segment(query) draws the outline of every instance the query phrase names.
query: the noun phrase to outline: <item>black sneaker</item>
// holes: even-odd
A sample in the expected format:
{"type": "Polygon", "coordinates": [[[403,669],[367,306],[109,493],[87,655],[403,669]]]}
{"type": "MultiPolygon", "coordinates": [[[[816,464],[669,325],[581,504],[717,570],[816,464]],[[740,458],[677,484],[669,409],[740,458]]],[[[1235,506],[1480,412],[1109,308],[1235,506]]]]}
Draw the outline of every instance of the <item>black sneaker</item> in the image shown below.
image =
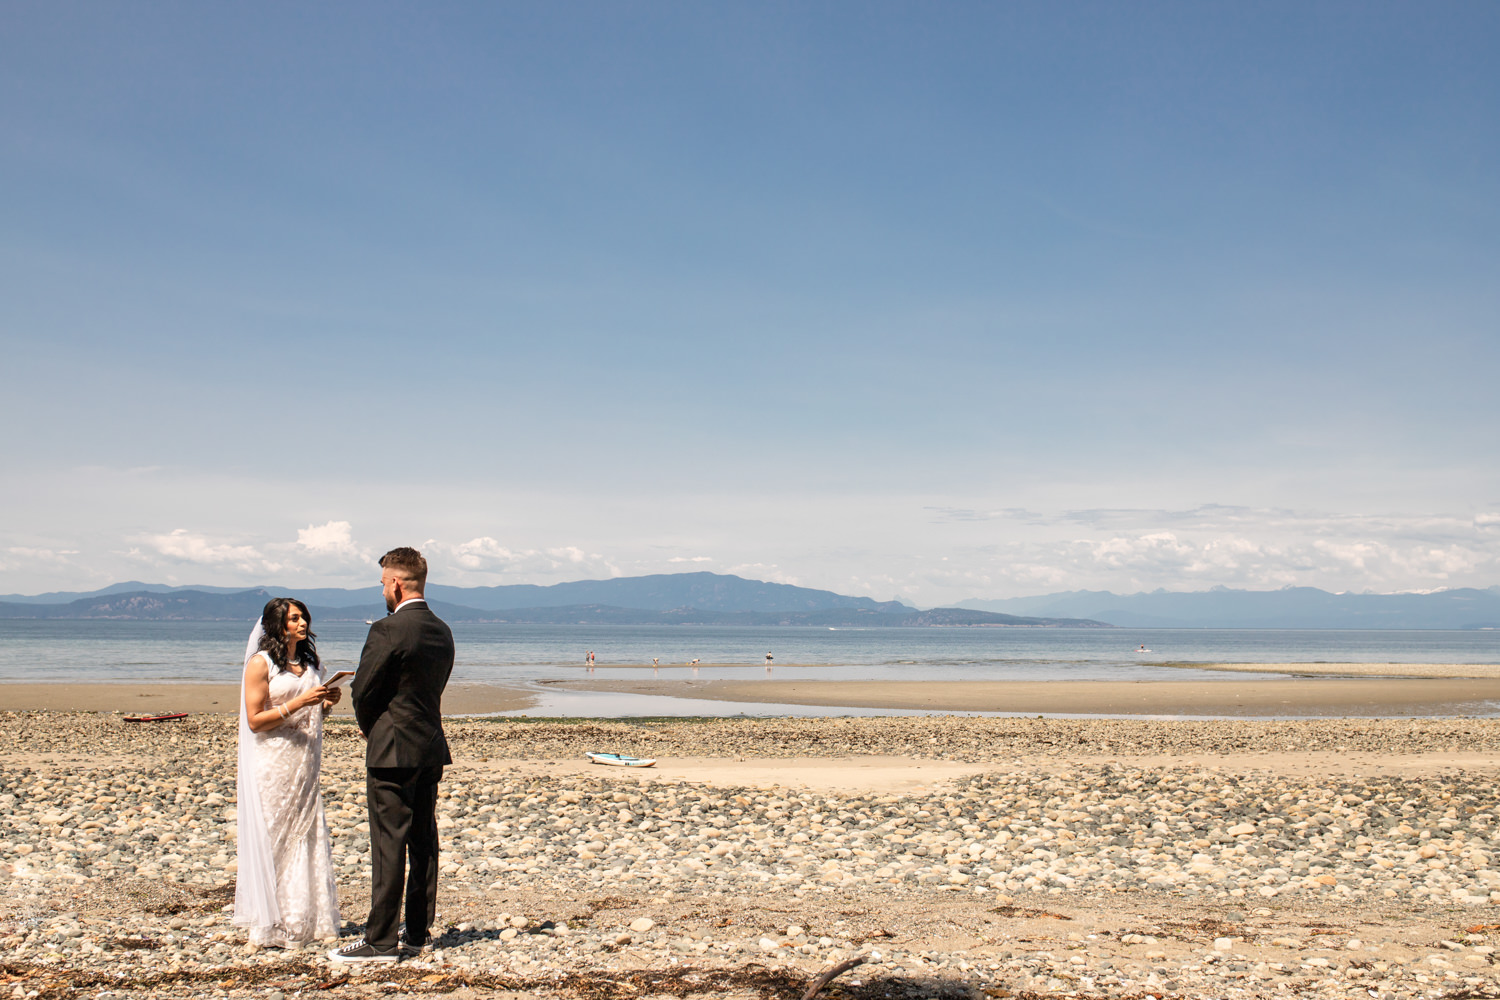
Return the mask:
{"type": "Polygon", "coordinates": [[[379,949],[369,943],[361,936],[346,944],[327,953],[330,961],[337,963],[396,963],[400,957],[400,946],[387,950],[379,949]]]}
{"type": "Polygon", "coordinates": [[[431,954],[433,950],[432,938],[430,932],[421,945],[411,945],[407,940],[406,924],[402,922],[398,927],[398,950],[403,957],[413,957],[423,954],[431,954]]]}

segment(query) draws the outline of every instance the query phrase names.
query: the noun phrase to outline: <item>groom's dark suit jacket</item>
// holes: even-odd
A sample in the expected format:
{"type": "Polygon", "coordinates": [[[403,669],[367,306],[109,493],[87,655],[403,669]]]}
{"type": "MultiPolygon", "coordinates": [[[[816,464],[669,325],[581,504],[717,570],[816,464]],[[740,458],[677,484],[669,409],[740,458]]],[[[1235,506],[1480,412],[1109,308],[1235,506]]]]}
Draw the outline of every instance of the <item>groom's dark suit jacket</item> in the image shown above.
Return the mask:
{"type": "Polygon", "coordinates": [[[353,705],[360,728],[367,738],[366,767],[371,768],[420,768],[452,764],[441,722],[441,697],[454,663],[454,643],[450,628],[421,601],[406,605],[371,626],[351,688],[353,705]]]}

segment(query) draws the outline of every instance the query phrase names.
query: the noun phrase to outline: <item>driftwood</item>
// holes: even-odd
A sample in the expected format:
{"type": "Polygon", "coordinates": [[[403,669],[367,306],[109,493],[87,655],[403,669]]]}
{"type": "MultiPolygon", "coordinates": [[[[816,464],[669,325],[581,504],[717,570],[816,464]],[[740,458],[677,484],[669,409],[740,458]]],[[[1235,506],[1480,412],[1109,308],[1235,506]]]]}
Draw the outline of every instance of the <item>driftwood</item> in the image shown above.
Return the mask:
{"type": "Polygon", "coordinates": [[[830,982],[841,974],[869,961],[869,955],[849,959],[826,970],[813,980],[803,995],[802,1000],[811,1000],[830,982]]]}

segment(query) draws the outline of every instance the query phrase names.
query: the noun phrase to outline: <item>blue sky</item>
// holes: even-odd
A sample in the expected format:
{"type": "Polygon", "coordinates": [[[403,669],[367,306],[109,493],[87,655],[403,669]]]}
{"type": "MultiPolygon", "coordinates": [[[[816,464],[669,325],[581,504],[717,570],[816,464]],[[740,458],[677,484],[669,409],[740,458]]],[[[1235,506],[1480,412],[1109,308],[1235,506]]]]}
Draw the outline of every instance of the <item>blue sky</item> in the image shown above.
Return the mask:
{"type": "Polygon", "coordinates": [[[369,581],[370,557],[395,544],[424,544],[443,582],[505,584],[701,568],[930,604],[1059,590],[1311,586],[1382,591],[1500,583],[1500,464],[1496,446],[1500,248],[1500,9],[1492,4],[386,4],[126,5],[10,4],[0,34],[0,327],[13,432],[0,445],[0,593],[87,588],[122,579],[214,584],[353,585],[369,581]]]}

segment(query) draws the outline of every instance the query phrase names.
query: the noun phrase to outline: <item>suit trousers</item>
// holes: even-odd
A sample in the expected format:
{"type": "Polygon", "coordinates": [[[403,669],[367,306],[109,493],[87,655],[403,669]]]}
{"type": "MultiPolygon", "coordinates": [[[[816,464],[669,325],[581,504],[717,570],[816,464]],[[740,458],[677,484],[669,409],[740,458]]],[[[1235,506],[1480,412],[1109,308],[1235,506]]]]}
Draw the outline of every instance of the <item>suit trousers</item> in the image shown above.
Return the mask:
{"type": "Polygon", "coordinates": [[[438,766],[415,768],[367,768],[367,793],[372,873],[372,903],[364,934],[366,942],[383,950],[397,945],[398,917],[402,909],[403,881],[405,889],[405,920],[409,945],[424,944],[435,918],[439,852],[436,812],[437,791],[444,767],[438,766]]]}

